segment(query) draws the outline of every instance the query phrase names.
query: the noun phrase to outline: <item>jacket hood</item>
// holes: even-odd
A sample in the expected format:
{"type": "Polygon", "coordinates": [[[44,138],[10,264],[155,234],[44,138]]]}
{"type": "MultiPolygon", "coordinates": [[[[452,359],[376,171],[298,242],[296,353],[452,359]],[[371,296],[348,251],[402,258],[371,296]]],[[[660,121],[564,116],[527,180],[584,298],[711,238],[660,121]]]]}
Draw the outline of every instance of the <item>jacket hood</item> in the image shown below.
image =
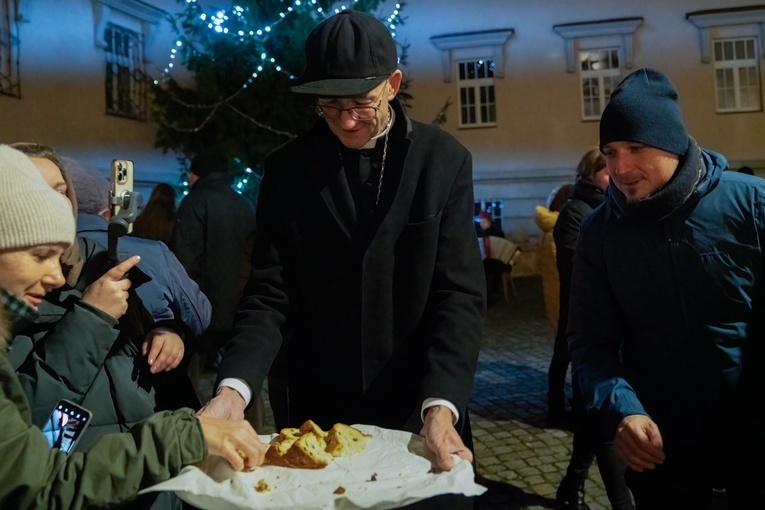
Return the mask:
{"type": "Polygon", "coordinates": [[[536,213],[534,219],[537,226],[544,232],[548,232],[552,231],[559,215],[559,211],[551,211],[546,207],[537,205],[536,208],[536,213]]]}

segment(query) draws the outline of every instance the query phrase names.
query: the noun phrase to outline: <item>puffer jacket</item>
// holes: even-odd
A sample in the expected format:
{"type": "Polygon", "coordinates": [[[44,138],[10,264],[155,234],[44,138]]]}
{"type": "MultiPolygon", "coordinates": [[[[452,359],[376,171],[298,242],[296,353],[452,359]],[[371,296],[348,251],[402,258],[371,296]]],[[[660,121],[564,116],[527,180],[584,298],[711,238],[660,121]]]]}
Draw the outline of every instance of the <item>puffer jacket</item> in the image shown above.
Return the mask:
{"type": "Polygon", "coordinates": [[[78,444],[77,449],[85,452],[102,435],[114,432],[123,432],[155,412],[156,402],[155,390],[139,348],[116,328],[117,321],[103,312],[80,301],[81,294],[74,289],[49,294],[40,306],[40,319],[13,337],[8,356],[31,403],[32,423],[42,426],[57,402],[63,398],[71,400],[93,412],[91,425],[78,444]],[[74,299],[78,300],[72,305],[67,302],[74,299]]]}
{"type": "Polygon", "coordinates": [[[206,457],[207,449],[202,430],[192,409],[154,414],[128,434],[109,435],[96,442],[86,454],[76,451],[68,455],[60,451],[51,449],[39,428],[33,425],[27,398],[3,348],[0,352],[0,461],[0,508],[18,510],[48,508],[89,508],[120,504],[134,499],[138,491],[176,475],[184,466],[198,462],[206,457]]]}
{"type": "Polygon", "coordinates": [[[552,331],[557,332],[559,308],[559,278],[556,266],[556,247],[553,236],[553,230],[560,212],[550,210],[542,206],[536,206],[535,222],[542,232],[537,249],[537,265],[542,276],[543,294],[546,316],[552,331]]]}
{"type": "Polygon", "coordinates": [[[673,179],[664,187],[669,191],[689,175],[696,181],[679,206],[668,212],[655,208],[656,201],[624,206],[611,185],[605,203],[584,220],[575,257],[568,334],[574,369],[589,408],[598,410],[610,438],[621,419],[630,414],[647,414],[657,423],[665,444],[707,445],[735,434],[761,446],[765,413],[765,349],[763,345],[763,323],[765,319],[763,244],[765,237],[765,180],[722,170],[728,166],[723,155],[700,149],[693,141],[673,179]]]}
{"type": "MultiPolygon", "coordinates": [[[[175,409],[182,405],[171,405],[163,397],[168,392],[163,388],[182,388],[175,382],[185,376],[180,367],[170,372],[151,374],[145,358],[140,351],[141,338],[131,338],[113,317],[80,300],[82,295],[79,290],[66,286],[48,294],[39,307],[39,316],[34,323],[14,333],[8,357],[31,404],[32,424],[42,426],[57,402],[64,397],[94,412],[91,424],[76,447],[80,451],[88,451],[98,438],[108,433],[125,432],[160,409],[175,409]]],[[[91,253],[90,241],[86,241],[81,253],[91,253]]],[[[83,275],[87,274],[92,259],[88,259],[83,275]]]]}
{"type": "Polygon", "coordinates": [[[603,191],[594,183],[584,180],[579,180],[573,185],[570,198],[563,207],[553,230],[552,234],[556,251],[556,267],[560,285],[560,302],[557,326],[557,334],[559,338],[565,338],[568,322],[571,282],[574,255],[582,220],[604,201],[603,191]]]}

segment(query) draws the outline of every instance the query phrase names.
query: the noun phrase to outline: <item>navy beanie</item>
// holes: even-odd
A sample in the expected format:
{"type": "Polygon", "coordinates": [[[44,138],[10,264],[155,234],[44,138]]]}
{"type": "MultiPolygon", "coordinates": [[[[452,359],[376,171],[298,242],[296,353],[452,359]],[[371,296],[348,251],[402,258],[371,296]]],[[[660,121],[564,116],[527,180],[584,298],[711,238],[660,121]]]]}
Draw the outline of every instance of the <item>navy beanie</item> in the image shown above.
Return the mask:
{"type": "Polygon", "coordinates": [[[628,141],[637,142],[678,155],[683,155],[688,148],[689,140],[684,124],[678,101],[678,94],[674,86],[667,76],[654,69],[642,68],[628,75],[611,94],[611,98],[602,115],[600,125],[600,146],[601,152],[606,144],[617,141],[628,141]]]}

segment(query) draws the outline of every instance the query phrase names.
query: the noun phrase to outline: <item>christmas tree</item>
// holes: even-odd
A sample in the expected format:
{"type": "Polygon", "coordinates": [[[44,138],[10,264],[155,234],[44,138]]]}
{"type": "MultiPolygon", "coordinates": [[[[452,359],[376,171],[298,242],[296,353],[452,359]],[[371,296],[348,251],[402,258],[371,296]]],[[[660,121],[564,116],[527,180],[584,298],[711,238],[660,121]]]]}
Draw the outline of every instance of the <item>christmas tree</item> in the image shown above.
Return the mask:
{"type": "MultiPolygon", "coordinates": [[[[308,32],[322,20],[346,8],[373,14],[388,26],[395,38],[395,28],[403,22],[400,13],[404,3],[381,0],[348,0],[342,3],[323,0],[241,0],[224,9],[210,11],[196,0],[177,0],[182,9],[170,19],[179,37],[170,53],[170,62],[160,77],[153,81],[154,117],[159,125],[155,145],[178,156],[182,176],[191,157],[205,150],[222,150],[230,158],[229,170],[236,189],[255,201],[264,157],[275,148],[308,129],[316,119],[309,100],[289,91],[291,83],[303,70],[303,45],[308,32]],[[191,77],[182,83],[174,75],[178,66],[184,66],[191,77]]],[[[188,186],[183,176],[178,183],[179,191],[185,194],[188,186]]],[[[406,47],[399,44],[400,61],[404,63],[406,47]]],[[[405,90],[398,97],[405,103],[410,99],[405,90]]]]}

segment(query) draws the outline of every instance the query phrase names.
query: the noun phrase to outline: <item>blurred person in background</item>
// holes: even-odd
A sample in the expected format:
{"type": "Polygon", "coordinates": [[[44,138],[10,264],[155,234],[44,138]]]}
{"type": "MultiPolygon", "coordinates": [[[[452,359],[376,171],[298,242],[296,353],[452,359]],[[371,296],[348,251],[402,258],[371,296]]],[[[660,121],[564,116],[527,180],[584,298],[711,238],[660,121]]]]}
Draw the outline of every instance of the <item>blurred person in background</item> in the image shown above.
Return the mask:
{"type": "Polygon", "coordinates": [[[177,213],[176,204],[177,196],[174,188],[167,183],[159,183],[153,189],[149,199],[136,219],[133,226],[132,236],[164,242],[168,247],[172,245],[173,234],[177,220],[177,213]]]}
{"type": "Polygon", "coordinates": [[[597,464],[613,510],[632,510],[634,506],[624,478],[626,467],[617,454],[612,442],[604,439],[592,417],[587,416],[580,387],[576,378],[572,378],[572,419],[568,419],[565,410],[565,383],[567,370],[571,360],[566,339],[574,254],[581,224],[584,218],[605,201],[604,194],[610,182],[604,156],[598,147],[593,147],[583,155],[577,166],[576,179],[568,199],[563,205],[553,231],[560,285],[559,316],[553,356],[548,371],[548,422],[559,426],[565,422],[573,425],[574,433],[572,453],[566,473],[557,490],[556,498],[568,510],[585,510],[589,508],[584,501],[585,493],[585,484],[592,461],[597,457],[597,464]]]}

